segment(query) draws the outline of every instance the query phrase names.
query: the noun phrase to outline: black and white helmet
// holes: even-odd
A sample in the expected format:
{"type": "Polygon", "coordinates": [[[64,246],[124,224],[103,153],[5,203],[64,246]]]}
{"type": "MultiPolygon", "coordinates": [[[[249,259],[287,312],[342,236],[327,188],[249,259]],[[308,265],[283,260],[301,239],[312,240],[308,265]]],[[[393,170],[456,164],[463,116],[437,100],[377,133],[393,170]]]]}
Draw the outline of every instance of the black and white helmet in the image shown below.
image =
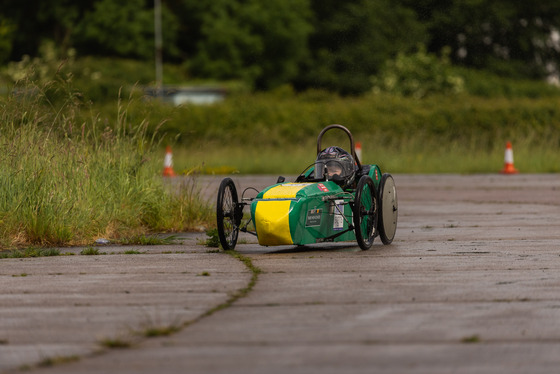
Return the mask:
{"type": "Polygon", "coordinates": [[[350,153],[339,147],[335,146],[331,146],[321,151],[318,155],[315,164],[315,174],[317,179],[325,175],[328,179],[336,182],[344,188],[349,186],[353,183],[357,169],[357,165],[350,153]]]}

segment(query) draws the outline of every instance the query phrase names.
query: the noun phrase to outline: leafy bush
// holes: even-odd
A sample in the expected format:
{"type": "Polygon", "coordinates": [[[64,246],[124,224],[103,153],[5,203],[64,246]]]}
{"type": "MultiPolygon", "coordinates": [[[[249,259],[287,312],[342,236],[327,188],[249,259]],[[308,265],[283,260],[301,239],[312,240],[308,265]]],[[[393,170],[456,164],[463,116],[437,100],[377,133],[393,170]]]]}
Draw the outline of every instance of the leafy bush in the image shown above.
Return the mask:
{"type": "Polygon", "coordinates": [[[377,76],[372,77],[373,89],[374,92],[384,92],[406,96],[411,96],[417,98],[421,98],[427,95],[437,93],[459,93],[463,91],[464,87],[464,83],[463,78],[457,75],[451,67],[448,57],[449,51],[444,51],[443,56],[440,58],[432,54],[426,53],[425,47],[420,47],[418,51],[414,54],[406,55],[400,52],[395,59],[387,61],[377,76]]]}
{"type": "MultiPolygon", "coordinates": [[[[20,61],[7,64],[0,72],[0,85],[12,88],[23,80],[30,81],[37,85],[52,86],[54,79],[66,86],[70,86],[86,101],[91,101],[95,103],[113,103],[120,95],[127,96],[133,92],[135,87],[154,86],[155,73],[152,65],[138,60],[111,58],[89,57],[78,57],[75,50],[71,49],[67,53],[68,57],[61,61],[58,57],[58,52],[53,43],[48,41],[41,44],[40,56],[32,58],[26,55],[20,61]]],[[[185,69],[178,65],[165,65],[163,79],[166,84],[173,84],[182,83],[186,81],[185,69]]]]}

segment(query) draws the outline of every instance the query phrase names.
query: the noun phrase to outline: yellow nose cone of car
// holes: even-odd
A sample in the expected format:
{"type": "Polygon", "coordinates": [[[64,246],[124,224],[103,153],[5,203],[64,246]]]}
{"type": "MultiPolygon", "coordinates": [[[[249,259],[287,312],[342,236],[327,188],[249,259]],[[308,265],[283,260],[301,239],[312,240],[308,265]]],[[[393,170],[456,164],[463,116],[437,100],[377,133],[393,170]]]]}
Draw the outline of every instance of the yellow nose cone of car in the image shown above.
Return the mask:
{"type": "Polygon", "coordinates": [[[290,231],[289,216],[291,200],[274,200],[270,201],[262,201],[258,202],[255,213],[256,230],[258,233],[259,244],[267,246],[278,245],[291,245],[293,242],[290,231]]]}
{"type": "Polygon", "coordinates": [[[263,200],[258,202],[255,211],[255,223],[258,236],[259,244],[267,246],[280,245],[292,245],[293,241],[290,230],[290,222],[289,220],[292,201],[295,199],[298,192],[310,184],[304,183],[286,183],[274,187],[267,191],[263,196],[263,200]]]}

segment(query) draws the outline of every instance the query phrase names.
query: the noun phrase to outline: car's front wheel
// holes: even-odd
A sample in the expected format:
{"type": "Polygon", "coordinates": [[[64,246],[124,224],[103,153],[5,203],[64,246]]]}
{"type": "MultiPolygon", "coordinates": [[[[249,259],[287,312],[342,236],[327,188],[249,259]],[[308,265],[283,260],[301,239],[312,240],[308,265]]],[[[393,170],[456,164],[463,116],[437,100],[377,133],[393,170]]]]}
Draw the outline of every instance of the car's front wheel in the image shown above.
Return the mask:
{"type": "Polygon", "coordinates": [[[373,180],[368,176],[366,175],[361,177],[358,183],[353,208],[353,217],[355,234],[358,244],[362,250],[368,250],[372,245],[376,235],[378,214],[377,205],[377,196],[373,180]]]}
{"type": "Polygon", "coordinates": [[[233,250],[236,245],[238,237],[240,221],[238,215],[238,197],[235,185],[231,178],[225,178],[221,183],[218,191],[216,211],[218,236],[223,249],[226,250],[233,250]]]}

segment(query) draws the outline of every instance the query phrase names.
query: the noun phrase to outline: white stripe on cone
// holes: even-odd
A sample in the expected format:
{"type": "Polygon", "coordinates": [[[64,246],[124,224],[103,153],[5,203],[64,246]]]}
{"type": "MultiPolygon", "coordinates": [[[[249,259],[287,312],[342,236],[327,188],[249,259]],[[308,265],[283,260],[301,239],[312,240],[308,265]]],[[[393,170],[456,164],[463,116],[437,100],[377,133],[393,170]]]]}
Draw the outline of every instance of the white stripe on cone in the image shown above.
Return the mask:
{"type": "Polygon", "coordinates": [[[171,148],[172,147],[168,146],[166,148],[166,152],[164,160],[164,169],[163,174],[164,176],[173,177],[175,176],[175,173],[173,169],[172,154],[171,148]]]}

